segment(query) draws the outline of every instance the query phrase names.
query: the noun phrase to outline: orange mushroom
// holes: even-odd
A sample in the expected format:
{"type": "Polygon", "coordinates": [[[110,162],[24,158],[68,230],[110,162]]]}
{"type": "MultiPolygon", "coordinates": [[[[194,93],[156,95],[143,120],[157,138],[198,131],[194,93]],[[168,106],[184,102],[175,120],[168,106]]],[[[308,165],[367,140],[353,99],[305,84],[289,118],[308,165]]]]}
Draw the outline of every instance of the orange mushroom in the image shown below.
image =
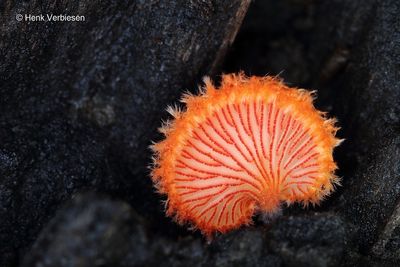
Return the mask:
{"type": "Polygon", "coordinates": [[[333,174],[337,167],[332,157],[333,149],[342,141],[334,137],[337,130],[334,119],[326,119],[325,114],[316,110],[313,105],[313,93],[300,89],[289,88],[276,78],[270,77],[246,77],[242,74],[223,75],[220,89],[215,88],[209,79],[205,78],[205,86],[198,96],[188,94],[184,95],[181,101],[186,104],[186,110],[182,111],[169,107],[168,111],[175,119],[167,123],[159,130],[165,135],[165,139],[153,145],[154,157],[154,165],[151,175],[156,187],[160,193],[167,195],[167,215],[172,216],[180,223],[188,222],[208,236],[217,231],[222,232],[237,228],[243,224],[248,224],[256,211],[270,216],[280,210],[281,203],[301,202],[305,205],[316,204],[331,192],[340,180],[333,174]]]}

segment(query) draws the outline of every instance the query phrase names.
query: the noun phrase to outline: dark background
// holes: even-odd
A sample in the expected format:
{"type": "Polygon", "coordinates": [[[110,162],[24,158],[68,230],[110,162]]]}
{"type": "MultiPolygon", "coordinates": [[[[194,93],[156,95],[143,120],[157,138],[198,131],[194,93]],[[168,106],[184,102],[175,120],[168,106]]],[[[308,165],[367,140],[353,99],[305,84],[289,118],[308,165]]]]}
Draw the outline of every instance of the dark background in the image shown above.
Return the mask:
{"type": "Polygon", "coordinates": [[[400,2],[396,0],[261,0],[251,1],[247,14],[248,0],[214,1],[210,0],[172,1],[24,1],[2,0],[0,4],[0,266],[399,266],[400,258],[400,2]],[[318,90],[317,107],[338,118],[341,129],[338,136],[347,139],[335,152],[343,185],[319,207],[303,209],[295,205],[286,209],[281,217],[269,225],[262,224],[256,217],[254,225],[223,235],[218,235],[210,244],[197,232],[193,232],[165,218],[160,196],[154,192],[148,170],[151,160],[150,143],[161,139],[157,130],[162,120],[168,118],[164,108],[177,102],[185,90],[196,92],[203,76],[210,75],[217,81],[220,74],[240,71],[253,75],[280,75],[288,85],[318,90]],[[14,16],[18,14],[85,14],[86,22],[17,22],[14,16]]]}

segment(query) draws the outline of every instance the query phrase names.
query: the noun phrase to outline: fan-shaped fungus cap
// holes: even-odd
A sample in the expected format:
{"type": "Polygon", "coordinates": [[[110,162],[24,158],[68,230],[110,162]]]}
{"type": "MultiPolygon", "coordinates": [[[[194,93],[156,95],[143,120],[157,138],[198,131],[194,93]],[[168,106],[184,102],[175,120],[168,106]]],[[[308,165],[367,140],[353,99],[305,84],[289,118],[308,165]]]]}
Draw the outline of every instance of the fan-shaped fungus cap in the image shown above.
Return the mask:
{"type": "Polygon", "coordinates": [[[341,142],[334,137],[337,129],[334,125],[335,120],[325,118],[324,113],[317,111],[313,105],[313,93],[305,90],[290,88],[274,77],[252,77],[248,78],[241,74],[231,74],[222,76],[222,83],[219,89],[215,88],[209,79],[205,78],[205,86],[198,97],[187,93],[181,101],[186,104],[186,110],[182,112],[172,108],[167,109],[175,119],[165,124],[160,130],[167,138],[151,147],[155,153],[152,177],[159,192],[167,195],[167,215],[175,217],[178,222],[188,222],[208,236],[215,231],[225,232],[250,222],[255,211],[271,214],[279,209],[281,202],[291,203],[300,202],[304,204],[317,203],[330,193],[338,179],[334,174],[336,167],[332,154],[333,148],[341,142]]]}

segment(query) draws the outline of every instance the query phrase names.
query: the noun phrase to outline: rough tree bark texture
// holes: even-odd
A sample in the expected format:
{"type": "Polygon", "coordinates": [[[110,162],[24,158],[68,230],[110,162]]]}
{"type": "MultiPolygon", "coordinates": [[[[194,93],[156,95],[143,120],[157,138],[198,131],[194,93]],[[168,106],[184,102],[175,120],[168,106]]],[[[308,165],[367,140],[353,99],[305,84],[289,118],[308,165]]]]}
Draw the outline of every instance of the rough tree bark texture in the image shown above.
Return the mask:
{"type": "Polygon", "coordinates": [[[355,251],[363,257],[367,255],[371,261],[378,259],[391,260],[400,263],[399,223],[394,217],[400,198],[400,74],[400,22],[398,14],[400,10],[400,2],[391,0],[379,1],[374,0],[362,1],[347,1],[339,0],[320,6],[319,14],[331,14],[324,17],[324,23],[319,23],[313,42],[322,44],[314,55],[320,55],[319,60],[314,56],[316,64],[321,69],[328,69],[331,62],[344,57],[346,61],[330,80],[326,80],[326,74],[315,68],[316,73],[320,78],[315,81],[315,85],[327,91],[332,103],[333,110],[339,117],[343,128],[342,135],[347,139],[338,151],[343,177],[342,201],[338,209],[349,224],[348,231],[354,234],[355,251]]]}
{"type": "Polygon", "coordinates": [[[158,136],[157,131],[167,105],[176,102],[183,91],[199,82],[202,76],[211,72],[217,67],[235,37],[251,0],[218,1],[183,0],[169,1],[13,1],[8,0],[0,2],[0,216],[0,266],[16,265],[18,257],[35,238],[42,227],[54,213],[60,203],[82,188],[96,189],[128,199],[137,210],[149,215],[160,210],[158,197],[154,195],[151,183],[147,177],[150,154],[148,147],[158,136]],[[17,22],[15,14],[52,14],[85,15],[85,22],[17,22]]]}
{"type": "Polygon", "coordinates": [[[0,266],[66,266],[79,263],[83,266],[233,266],[400,266],[400,100],[400,2],[396,0],[343,0],[321,1],[299,0],[258,0],[254,1],[223,67],[224,72],[244,71],[248,74],[280,74],[288,84],[318,90],[317,106],[339,120],[342,129],[338,134],[347,140],[336,150],[335,157],[339,164],[342,186],[320,206],[303,209],[295,205],[284,209],[282,216],[266,226],[255,218],[254,225],[217,237],[209,244],[196,232],[189,232],[164,217],[158,195],[154,193],[146,170],[150,155],[147,145],[159,137],[155,130],[166,117],[164,110],[167,105],[175,103],[185,89],[195,87],[203,74],[217,68],[234,37],[249,1],[119,1],[111,4],[100,1],[38,1],[14,2],[5,0],[0,3],[0,266]],[[28,23],[14,21],[15,13],[65,13],[68,7],[68,13],[86,15],[86,23],[28,23]],[[80,194],[71,200],[71,196],[82,189],[106,193],[80,194]]]}

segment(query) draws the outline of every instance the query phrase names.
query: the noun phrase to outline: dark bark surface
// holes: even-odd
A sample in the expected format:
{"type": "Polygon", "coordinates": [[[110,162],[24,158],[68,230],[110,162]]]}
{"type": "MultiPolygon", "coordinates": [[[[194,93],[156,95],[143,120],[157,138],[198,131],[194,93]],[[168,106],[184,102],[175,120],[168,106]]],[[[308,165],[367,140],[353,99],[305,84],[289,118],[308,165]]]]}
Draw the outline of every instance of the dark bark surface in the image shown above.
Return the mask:
{"type": "Polygon", "coordinates": [[[0,139],[0,266],[14,266],[38,234],[43,225],[53,216],[59,205],[77,191],[85,188],[100,191],[126,199],[140,212],[157,223],[161,219],[169,223],[162,214],[159,197],[154,193],[147,168],[150,164],[149,144],[158,138],[157,129],[165,115],[165,108],[176,101],[184,90],[198,83],[202,76],[216,68],[234,38],[249,4],[247,0],[219,3],[212,1],[61,1],[1,1],[0,6],[0,139]],[[30,15],[51,14],[85,15],[85,22],[40,22],[16,21],[16,14],[30,15]]]}
{"type": "MultiPolygon", "coordinates": [[[[400,7],[399,1],[356,1],[336,0],[332,1],[283,1],[279,3],[264,3],[256,2],[252,22],[244,24],[243,32],[238,37],[236,49],[228,59],[226,66],[231,72],[243,68],[249,73],[261,74],[265,71],[285,77],[285,82],[318,90],[317,106],[338,118],[342,129],[338,134],[347,140],[336,150],[335,156],[339,163],[339,174],[342,178],[342,186],[320,209],[328,212],[341,219],[345,227],[346,245],[341,257],[342,261],[337,265],[396,266],[400,261],[399,223],[400,177],[400,155],[399,151],[400,121],[400,20],[398,14],[400,7]],[[263,12],[270,12],[276,23],[268,23],[258,26],[263,19],[263,12]],[[270,33],[271,39],[260,37],[261,31],[270,33]],[[253,62],[254,55],[264,56],[253,62]],[[257,44],[254,49],[249,49],[253,44],[257,44]]],[[[332,244],[337,242],[333,237],[332,244]]],[[[295,257],[303,254],[291,255],[295,257]]]]}
{"type": "Polygon", "coordinates": [[[234,38],[250,1],[120,1],[113,3],[102,1],[5,1],[0,3],[0,266],[313,266],[398,266],[400,261],[400,3],[396,0],[344,0],[322,1],[305,0],[253,1],[231,50],[226,53],[234,38]],[[304,209],[295,205],[284,210],[283,215],[267,225],[256,217],[254,225],[217,237],[209,244],[196,232],[187,231],[164,217],[160,196],[153,191],[147,168],[151,162],[148,144],[160,138],[156,129],[166,117],[165,107],[175,103],[187,88],[194,93],[203,75],[241,71],[251,75],[280,74],[289,85],[318,90],[317,107],[338,118],[342,130],[337,134],[346,140],[335,152],[343,185],[320,206],[304,209]],[[87,21],[74,23],[46,22],[19,22],[14,19],[16,14],[52,13],[85,15],[87,21]],[[97,193],[80,194],[83,190],[97,193]]]}

